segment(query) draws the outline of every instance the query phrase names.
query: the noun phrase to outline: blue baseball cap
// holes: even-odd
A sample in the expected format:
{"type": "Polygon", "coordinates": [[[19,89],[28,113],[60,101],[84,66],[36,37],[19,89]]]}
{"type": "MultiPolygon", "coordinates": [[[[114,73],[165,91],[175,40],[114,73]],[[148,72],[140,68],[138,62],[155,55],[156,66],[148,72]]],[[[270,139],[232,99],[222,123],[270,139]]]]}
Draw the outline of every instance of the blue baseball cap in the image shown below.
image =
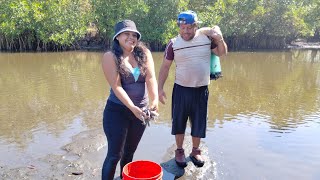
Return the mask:
{"type": "Polygon", "coordinates": [[[201,23],[201,21],[198,21],[197,14],[193,11],[189,10],[187,11],[181,12],[178,16],[177,23],[180,24],[188,24],[201,23]]]}

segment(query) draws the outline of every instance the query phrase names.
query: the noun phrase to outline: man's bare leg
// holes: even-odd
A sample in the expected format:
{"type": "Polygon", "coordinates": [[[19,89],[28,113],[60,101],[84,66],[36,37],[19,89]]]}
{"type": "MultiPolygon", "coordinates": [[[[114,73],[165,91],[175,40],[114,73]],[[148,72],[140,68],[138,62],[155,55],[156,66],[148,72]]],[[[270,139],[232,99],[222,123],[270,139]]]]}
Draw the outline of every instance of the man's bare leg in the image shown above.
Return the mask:
{"type": "Polygon", "coordinates": [[[186,135],[182,134],[176,134],[175,137],[177,148],[178,149],[183,149],[184,136],[186,135]]]}
{"type": "Polygon", "coordinates": [[[179,134],[175,135],[175,136],[177,148],[177,150],[175,150],[175,160],[178,166],[183,168],[187,166],[184,150],[183,148],[184,134],[179,134]]]}
{"type": "Polygon", "coordinates": [[[190,155],[190,157],[192,161],[196,166],[201,167],[204,165],[204,161],[201,155],[201,150],[199,148],[201,138],[196,137],[192,137],[192,143],[193,147],[192,151],[190,155]]]}
{"type": "Polygon", "coordinates": [[[201,138],[196,137],[192,137],[192,143],[194,148],[199,148],[201,138]]]}

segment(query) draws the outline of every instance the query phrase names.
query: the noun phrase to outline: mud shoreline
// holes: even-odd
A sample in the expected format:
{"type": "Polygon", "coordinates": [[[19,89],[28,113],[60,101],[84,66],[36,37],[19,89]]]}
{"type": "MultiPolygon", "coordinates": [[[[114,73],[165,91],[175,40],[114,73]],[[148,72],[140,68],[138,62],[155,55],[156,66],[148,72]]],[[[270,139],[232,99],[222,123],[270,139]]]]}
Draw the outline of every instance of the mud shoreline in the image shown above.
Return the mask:
{"type": "MultiPolygon", "coordinates": [[[[283,50],[287,49],[298,50],[320,50],[320,42],[308,42],[301,40],[303,41],[295,41],[291,43],[286,45],[283,49],[273,49],[276,50],[283,50]]],[[[93,46],[83,46],[79,47],[79,50],[90,51],[94,51],[101,52],[99,51],[104,51],[107,49],[102,45],[95,45],[93,46]]],[[[255,51],[263,51],[263,49],[250,49],[252,48],[246,50],[255,51]]],[[[162,52],[161,50],[160,52],[162,52]]],[[[231,50],[232,52],[232,49],[231,50]]]]}
{"type": "Polygon", "coordinates": [[[320,48],[320,42],[311,42],[301,41],[297,41],[295,42],[290,43],[292,44],[287,45],[287,48],[290,49],[298,49],[313,50],[319,50],[320,48]]]}
{"type": "MultiPolygon", "coordinates": [[[[82,132],[72,137],[72,141],[60,148],[66,152],[61,155],[53,154],[49,154],[34,160],[34,162],[21,167],[11,168],[7,166],[0,166],[0,179],[68,179],[79,179],[88,180],[86,179],[96,180],[101,179],[101,167],[106,154],[106,139],[102,129],[95,129],[82,132]]],[[[148,127],[135,155],[134,160],[150,160],[161,164],[163,171],[163,180],[184,179],[196,179],[205,177],[208,178],[213,179],[215,175],[215,162],[209,159],[208,152],[208,148],[203,141],[201,146],[205,160],[207,162],[203,168],[196,168],[188,157],[188,165],[184,170],[177,167],[173,159],[174,155],[175,145],[174,137],[170,133],[170,128],[162,125],[155,125],[152,127],[148,127]],[[165,132],[165,138],[160,137],[164,134],[165,132]],[[155,143],[154,139],[158,139],[155,143]]],[[[185,148],[187,149],[191,149],[191,137],[186,135],[185,148]]],[[[115,179],[119,179],[119,166],[118,166],[115,179]]],[[[190,152],[186,150],[187,156],[190,152]]]]}

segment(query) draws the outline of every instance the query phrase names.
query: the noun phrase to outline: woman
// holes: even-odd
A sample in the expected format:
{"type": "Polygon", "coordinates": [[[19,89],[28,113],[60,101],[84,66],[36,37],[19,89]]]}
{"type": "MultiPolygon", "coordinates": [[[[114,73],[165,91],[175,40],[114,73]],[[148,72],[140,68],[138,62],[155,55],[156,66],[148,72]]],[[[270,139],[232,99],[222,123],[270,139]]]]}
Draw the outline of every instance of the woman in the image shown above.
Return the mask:
{"type": "Polygon", "coordinates": [[[112,180],[119,160],[121,169],[120,174],[122,178],[122,170],[125,165],[131,161],[146,127],[143,122],[145,115],[142,109],[147,108],[152,109],[157,111],[158,107],[158,100],[157,83],[155,75],[153,59],[151,53],[143,43],[139,41],[141,37],[140,31],[138,31],[134,22],[130,20],[125,20],[115,24],[115,33],[113,39],[113,43],[112,50],[104,54],[102,62],[102,67],[106,78],[111,88],[109,97],[107,101],[103,116],[103,126],[108,142],[108,149],[107,156],[104,162],[102,170],[102,180],[112,180]],[[149,104],[150,97],[150,106],[149,104]]]}

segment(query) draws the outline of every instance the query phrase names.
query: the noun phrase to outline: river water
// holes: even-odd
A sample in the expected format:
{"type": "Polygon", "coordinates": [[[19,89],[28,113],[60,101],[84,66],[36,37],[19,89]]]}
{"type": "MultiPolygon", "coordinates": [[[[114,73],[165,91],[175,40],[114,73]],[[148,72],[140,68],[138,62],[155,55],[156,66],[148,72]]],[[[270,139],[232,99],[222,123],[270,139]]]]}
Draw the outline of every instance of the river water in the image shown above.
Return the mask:
{"type": "MultiPolygon", "coordinates": [[[[211,82],[209,86],[210,92],[207,136],[202,142],[208,146],[210,158],[215,162],[215,179],[320,179],[320,100],[320,51],[314,50],[292,50],[277,52],[232,52],[221,59],[223,78],[211,82]]],[[[0,167],[16,168],[30,164],[38,158],[50,154],[63,154],[62,146],[72,141],[72,137],[84,131],[101,128],[102,111],[109,93],[109,89],[101,69],[101,52],[61,52],[57,53],[0,53],[0,167]]],[[[146,146],[153,144],[154,138],[158,138],[160,143],[164,136],[170,137],[174,145],[174,140],[170,133],[171,94],[174,81],[174,64],[164,87],[168,97],[166,105],[160,105],[160,117],[155,126],[152,138],[144,137],[142,144],[146,146]]],[[[153,56],[157,75],[162,61],[163,53],[155,52],[153,56]]],[[[145,156],[156,156],[151,150],[142,150],[145,156]]]]}

